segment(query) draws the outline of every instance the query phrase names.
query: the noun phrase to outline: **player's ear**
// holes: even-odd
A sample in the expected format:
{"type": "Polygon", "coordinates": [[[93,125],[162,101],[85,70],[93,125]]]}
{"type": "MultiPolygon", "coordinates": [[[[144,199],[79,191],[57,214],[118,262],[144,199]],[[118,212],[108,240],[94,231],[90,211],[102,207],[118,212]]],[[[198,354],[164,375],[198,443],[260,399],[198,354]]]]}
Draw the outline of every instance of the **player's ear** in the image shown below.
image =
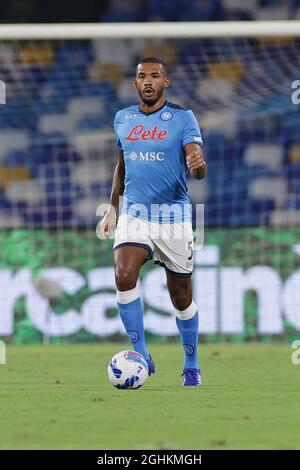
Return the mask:
{"type": "Polygon", "coordinates": [[[171,81],[172,80],[168,77],[166,77],[165,82],[165,88],[166,88],[170,85],[171,81]]]}
{"type": "Polygon", "coordinates": [[[133,83],[134,83],[134,87],[137,88],[137,82],[136,78],[134,78],[133,83]]]}

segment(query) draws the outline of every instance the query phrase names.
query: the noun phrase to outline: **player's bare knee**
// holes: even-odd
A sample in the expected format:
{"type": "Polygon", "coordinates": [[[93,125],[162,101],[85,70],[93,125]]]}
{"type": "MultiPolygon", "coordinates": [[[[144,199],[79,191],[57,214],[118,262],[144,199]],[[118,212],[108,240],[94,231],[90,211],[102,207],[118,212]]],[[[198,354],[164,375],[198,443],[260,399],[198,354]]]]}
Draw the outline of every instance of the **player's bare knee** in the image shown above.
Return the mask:
{"type": "Polygon", "coordinates": [[[190,296],[189,292],[178,292],[171,296],[171,298],[172,302],[175,308],[179,310],[183,310],[187,308],[191,304],[192,300],[191,296],[190,296]]]}
{"type": "Polygon", "coordinates": [[[133,270],[129,269],[126,267],[116,267],[115,276],[117,289],[121,291],[126,291],[134,288],[137,282],[136,275],[133,271],[133,270]]]}

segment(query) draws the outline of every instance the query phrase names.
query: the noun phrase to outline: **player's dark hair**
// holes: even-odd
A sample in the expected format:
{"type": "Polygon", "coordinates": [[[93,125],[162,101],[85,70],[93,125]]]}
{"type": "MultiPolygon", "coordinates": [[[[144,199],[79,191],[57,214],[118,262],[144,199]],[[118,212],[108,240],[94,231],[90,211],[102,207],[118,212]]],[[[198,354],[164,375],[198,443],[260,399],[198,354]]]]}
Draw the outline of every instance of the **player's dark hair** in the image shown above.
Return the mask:
{"type": "Polygon", "coordinates": [[[146,57],[141,59],[138,63],[137,66],[141,64],[148,63],[156,63],[161,65],[164,73],[168,76],[169,75],[166,64],[163,60],[155,57],[153,57],[149,56],[151,57],[146,57]]]}

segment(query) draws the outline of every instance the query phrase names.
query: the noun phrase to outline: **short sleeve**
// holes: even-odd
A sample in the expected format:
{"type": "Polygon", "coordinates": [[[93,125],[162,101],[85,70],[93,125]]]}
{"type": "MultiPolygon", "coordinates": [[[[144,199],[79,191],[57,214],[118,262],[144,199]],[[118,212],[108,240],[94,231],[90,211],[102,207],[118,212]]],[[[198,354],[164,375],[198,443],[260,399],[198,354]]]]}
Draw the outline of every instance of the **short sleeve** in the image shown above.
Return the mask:
{"type": "Polygon", "coordinates": [[[184,115],[182,135],[182,145],[184,146],[189,143],[194,143],[198,144],[202,146],[203,145],[203,141],[201,133],[198,122],[194,114],[191,110],[187,110],[189,111],[185,111],[184,115]]]}
{"type": "Polygon", "coordinates": [[[122,150],[122,145],[118,135],[118,131],[119,117],[119,112],[117,112],[114,119],[114,131],[116,136],[117,146],[118,149],[122,150]]]}

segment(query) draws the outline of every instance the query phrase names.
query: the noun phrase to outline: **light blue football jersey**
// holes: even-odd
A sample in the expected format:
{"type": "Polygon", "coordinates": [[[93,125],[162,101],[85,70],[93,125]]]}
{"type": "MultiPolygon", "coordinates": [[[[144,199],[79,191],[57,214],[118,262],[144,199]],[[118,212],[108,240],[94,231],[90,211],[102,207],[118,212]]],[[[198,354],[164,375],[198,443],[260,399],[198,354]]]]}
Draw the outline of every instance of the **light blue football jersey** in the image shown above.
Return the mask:
{"type": "Polygon", "coordinates": [[[118,111],[115,117],[114,126],[118,148],[123,150],[125,165],[125,183],[122,212],[151,221],[163,223],[170,223],[190,220],[190,200],[188,195],[187,178],[189,172],[186,161],[184,146],[189,143],[195,143],[202,145],[202,137],[198,123],[192,111],[166,101],[161,108],[152,113],[146,114],[136,105],[118,111]]]}

